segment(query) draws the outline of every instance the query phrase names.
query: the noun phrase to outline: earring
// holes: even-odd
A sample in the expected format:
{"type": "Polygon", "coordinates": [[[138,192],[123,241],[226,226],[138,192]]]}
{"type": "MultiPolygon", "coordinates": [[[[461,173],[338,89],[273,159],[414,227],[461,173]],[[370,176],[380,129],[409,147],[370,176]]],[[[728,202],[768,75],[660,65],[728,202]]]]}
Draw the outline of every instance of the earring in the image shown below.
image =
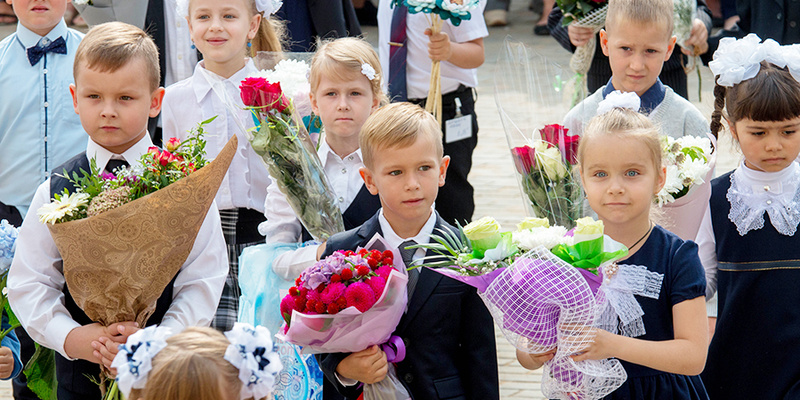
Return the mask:
{"type": "Polygon", "coordinates": [[[193,51],[194,49],[195,51],[196,47],[194,43],[193,41],[190,47],[193,51]]]}
{"type": "Polygon", "coordinates": [[[247,47],[250,48],[252,47],[252,45],[251,41],[248,41],[247,43],[247,47]]]}

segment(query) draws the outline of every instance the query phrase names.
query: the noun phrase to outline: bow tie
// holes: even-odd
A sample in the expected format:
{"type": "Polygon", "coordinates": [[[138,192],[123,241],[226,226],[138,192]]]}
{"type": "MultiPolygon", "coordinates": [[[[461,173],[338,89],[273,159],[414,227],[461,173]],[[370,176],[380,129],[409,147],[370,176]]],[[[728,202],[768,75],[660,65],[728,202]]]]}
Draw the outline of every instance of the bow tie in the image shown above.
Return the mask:
{"type": "Polygon", "coordinates": [[[67,54],[66,42],[63,37],[58,37],[57,39],[51,42],[46,38],[41,41],[35,46],[27,48],[27,55],[31,66],[35,66],[46,53],[51,52],[62,54],[67,54]]]}

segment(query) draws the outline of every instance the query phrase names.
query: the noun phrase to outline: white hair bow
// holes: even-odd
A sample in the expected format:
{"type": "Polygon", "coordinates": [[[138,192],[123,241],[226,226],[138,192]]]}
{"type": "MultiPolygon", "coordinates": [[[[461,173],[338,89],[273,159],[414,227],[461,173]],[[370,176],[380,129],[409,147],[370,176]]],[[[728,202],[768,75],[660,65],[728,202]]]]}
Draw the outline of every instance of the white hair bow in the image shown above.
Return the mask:
{"type": "Polygon", "coordinates": [[[610,111],[615,108],[624,108],[631,109],[638,112],[641,105],[641,100],[635,92],[622,92],[618,90],[610,93],[599,104],[597,110],[597,115],[603,114],[610,111]]]}
{"type": "Polygon", "coordinates": [[[718,76],[717,83],[722,86],[730,87],[756,76],[760,70],[760,62],[766,61],[779,67],[787,67],[794,78],[800,82],[800,45],[782,46],[772,39],[761,40],[757,35],[752,33],[741,39],[727,38],[721,39],[718,50],[714,53],[713,60],[709,63],[709,67],[714,75],[718,76]]]}
{"type": "Polygon", "coordinates": [[[110,367],[117,369],[117,380],[120,390],[127,398],[133,388],[144,389],[149,373],[152,368],[152,358],[167,345],[166,339],[172,335],[171,329],[167,327],[160,327],[154,325],[138,331],[131,335],[124,344],[119,345],[117,354],[110,367]]]}
{"type": "MultiPolygon", "coordinates": [[[[259,12],[264,13],[264,16],[267,17],[275,13],[282,7],[283,1],[281,0],[255,0],[256,8],[259,12]]],[[[189,0],[176,0],[176,10],[179,16],[188,17],[189,13],[189,0]]]]}

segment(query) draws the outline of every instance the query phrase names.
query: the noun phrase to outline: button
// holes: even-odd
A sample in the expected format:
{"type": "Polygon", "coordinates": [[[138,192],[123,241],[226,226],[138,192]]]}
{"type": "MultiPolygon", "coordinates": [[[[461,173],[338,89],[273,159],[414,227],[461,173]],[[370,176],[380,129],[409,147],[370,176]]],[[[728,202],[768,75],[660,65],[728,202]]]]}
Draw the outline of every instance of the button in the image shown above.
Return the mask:
{"type": "Polygon", "coordinates": [[[347,173],[347,169],[345,168],[344,168],[341,170],[342,174],[346,174],[347,173]]]}
{"type": "Polygon", "coordinates": [[[789,21],[789,25],[791,28],[795,28],[797,26],[797,22],[795,21],[791,21],[790,23],[789,21]]]}
{"type": "Polygon", "coordinates": [[[771,200],[767,200],[766,203],[767,205],[771,205],[772,203],[772,201],[771,200]]]}
{"type": "Polygon", "coordinates": [[[344,198],[343,197],[339,197],[338,200],[339,202],[343,202],[344,200],[344,198]]]}
{"type": "Polygon", "coordinates": [[[46,109],[49,105],[49,102],[44,102],[44,106],[46,109]]]}
{"type": "Polygon", "coordinates": [[[777,20],[780,20],[778,21],[782,20],[782,13],[778,13],[776,16],[777,20]]]}
{"type": "Polygon", "coordinates": [[[178,60],[182,60],[183,58],[183,56],[182,55],[178,55],[178,60]]]}
{"type": "Polygon", "coordinates": [[[769,185],[765,185],[763,189],[765,190],[763,191],[768,191],[770,190],[770,186],[769,185]]]}
{"type": "Polygon", "coordinates": [[[49,38],[45,37],[41,40],[41,46],[48,46],[51,42],[49,38]]]}
{"type": "Polygon", "coordinates": [[[354,159],[354,155],[353,157],[352,155],[348,157],[348,160],[352,161],[354,159]]]}
{"type": "Polygon", "coordinates": [[[43,71],[44,74],[47,74],[48,72],[47,68],[46,70],[45,68],[43,71]]]}
{"type": "Polygon", "coordinates": [[[406,373],[403,377],[404,380],[408,383],[409,383],[413,382],[414,378],[412,374],[410,373],[406,373]]]}

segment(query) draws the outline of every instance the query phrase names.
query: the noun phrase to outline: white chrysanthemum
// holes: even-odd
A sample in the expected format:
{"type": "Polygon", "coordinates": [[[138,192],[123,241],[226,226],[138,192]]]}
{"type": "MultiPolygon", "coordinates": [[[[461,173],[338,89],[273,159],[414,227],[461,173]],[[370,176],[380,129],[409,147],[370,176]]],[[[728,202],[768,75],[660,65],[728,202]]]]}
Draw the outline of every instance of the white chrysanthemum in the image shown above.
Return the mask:
{"type": "Polygon", "coordinates": [[[422,12],[426,12],[430,13],[436,6],[436,0],[407,0],[406,4],[410,12],[415,13],[422,12]]]}
{"type": "Polygon", "coordinates": [[[539,227],[518,231],[512,233],[512,241],[520,250],[525,251],[530,250],[538,246],[543,246],[549,250],[559,244],[572,245],[573,237],[566,236],[567,230],[564,226],[554,226],[552,227],[539,227]]]}
{"type": "Polygon", "coordinates": [[[55,224],[60,220],[68,216],[73,216],[82,207],[87,206],[90,195],[78,191],[67,196],[61,196],[60,200],[55,200],[40,207],[37,213],[41,222],[46,223],[55,224]]]}
{"type": "Polygon", "coordinates": [[[478,0],[443,0],[441,4],[442,8],[456,15],[461,16],[465,16],[470,14],[471,10],[475,8],[478,4],[478,0]]]}
{"type": "Polygon", "coordinates": [[[712,152],[712,148],[711,141],[706,137],[687,136],[683,136],[675,140],[682,148],[691,147],[697,147],[701,149],[703,153],[708,157],[712,152]]]}
{"type": "Polygon", "coordinates": [[[691,180],[692,185],[699,185],[704,183],[706,175],[710,169],[710,165],[702,159],[693,160],[689,159],[681,165],[681,171],[683,178],[691,180]]]}
{"type": "Polygon", "coordinates": [[[657,200],[659,205],[671,202],[675,200],[672,195],[681,191],[684,186],[681,174],[677,165],[670,165],[666,167],[666,178],[664,186],[657,195],[657,200]]]}

